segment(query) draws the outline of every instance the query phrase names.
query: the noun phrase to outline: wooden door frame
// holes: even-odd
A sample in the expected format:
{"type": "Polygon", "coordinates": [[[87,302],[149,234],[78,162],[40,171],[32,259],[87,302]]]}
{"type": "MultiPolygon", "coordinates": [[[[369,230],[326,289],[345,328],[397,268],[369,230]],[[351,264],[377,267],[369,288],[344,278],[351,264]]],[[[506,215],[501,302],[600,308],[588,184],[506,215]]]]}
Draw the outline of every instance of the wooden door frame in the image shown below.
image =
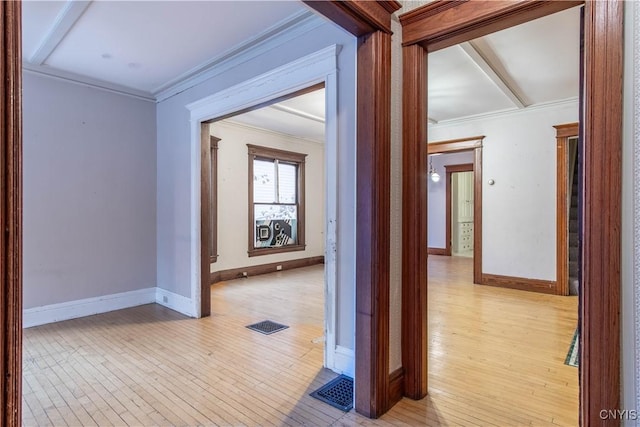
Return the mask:
{"type": "Polygon", "coordinates": [[[0,227],[3,231],[0,240],[0,420],[1,426],[20,426],[22,422],[21,412],[22,392],[22,82],[21,37],[21,2],[6,2],[0,3],[0,79],[2,86],[0,93],[0,227]]]}
{"type": "MultiPolygon", "coordinates": [[[[446,241],[445,250],[448,256],[452,256],[452,221],[451,217],[452,213],[452,187],[451,182],[453,173],[470,172],[474,172],[474,167],[473,163],[461,164],[445,165],[445,185],[446,201],[445,205],[446,225],[446,241]]],[[[474,209],[475,207],[475,189],[476,183],[474,178],[474,209]]],[[[476,226],[475,219],[475,211],[474,214],[474,235],[476,226]]],[[[474,256],[475,254],[475,239],[474,241],[474,256]]]]}
{"type": "MultiPolygon", "coordinates": [[[[584,23],[585,31],[585,103],[583,151],[584,155],[582,253],[583,289],[580,296],[580,418],[582,425],[599,425],[605,422],[599,417],[601,409],[620,409],[620,332],[621,184],[623,38],[623,3],[614,1],[586,1],[584,23]]],[[[403,198],[416,201],[404,204],[403,225],[423,221],[426,209],[426,193],[420,183],[427,174],[426,165],[416,159],[424,158],[424,144],[427,134],[427,53],[557,12],[578,5],[583,2],[525,1],[498,2],[486,1],[461,2],[444,0],[431,3],[400,16],[403,29],[403,137],[404,174],[403,198]]],[[[403,307],[403,363],[405,371],[405,396],[422,399],[427,393],[427,289],[426,254],[412,252],[426,246],[426,233],[403,230],[404,247],[403,256],[403,301],[414,301],[403,307]]],[[[610,420],[606,424],[617,425],[620,421],[610,420]]]]}
{"type": "MultiPolygon", "coordinates": [[[[358,37],[357,165],[358,169],[357,204],[356,334],[356,411],[370,417],[378,417],[390,407],[389,345],[389,244],[388,239],[390,200],[390,96],[391,14],[402,6],[396,0],[369,2],[310,1],[306,3],[358,37]]],[[[0,116],[2,120],[0,170],[4,184],[0,196],[3,208],[0,223],[10,231],[2,237],[2,283],[0,327],[2,331],[0,367],[2,371],[0,413],[0,425],[21,425],[22,348],[21,215],[21,5],[19,1],[0,3],[0,45],[3,58],[0,76],[3,82],[0,116]]]]}
{"type": "Polygon", "coordinates": [[[559,295],[569,295],[569,287],[568,280],[569,276],[568,247],[568,222],[569,216],[568,193],[568,189],[567,185],[569,178],[568,164],[569,160],[569,139],[572,137],[577,137],[579,133],[579,123],[572,123],[553,126],[556,130],[556,209],[556,245],[557,257],[556,261],[557,275],[556,293],[559,295]]]}
{"type": "Polygon", "coordinates": [[[390,243],[388,237],[390,226],[390,203],[391,49],[391,14],[400,8],[401,4],[395,0],[373,1],[303,1],[309,6],[358,38],[357,63],[357,120],[356,153],[357,181],[356,211],[355,346],[356,361],[355,372],[355,408],[357,412],[371,418],[377,418],[389,409],[396,400],[394,390],[401,390],[402,375],[395,375],[392,379],[389,373],[389,319],[390,243]]]}
{"type": "MultiPolygon", "coordinates": [[[[474,247],[473,270],[473,283],[478,284],[482,284],[482,243],[483,239],[482,226],[482,149],[485,136],[477,136],[434,142],[427,144],[427,154],[444,153],[451,153],[472,151],[474,154],[473,166],[474,176],[474,247]]],[[[451,256],[451,249],[450,245],[451,235],[450,211],[447,214],[447,234],[446,238],[448,243],[446,250],[451,256]]],[[[450,208],[449,176],[447,176],[447,207],[450,208]]]]}

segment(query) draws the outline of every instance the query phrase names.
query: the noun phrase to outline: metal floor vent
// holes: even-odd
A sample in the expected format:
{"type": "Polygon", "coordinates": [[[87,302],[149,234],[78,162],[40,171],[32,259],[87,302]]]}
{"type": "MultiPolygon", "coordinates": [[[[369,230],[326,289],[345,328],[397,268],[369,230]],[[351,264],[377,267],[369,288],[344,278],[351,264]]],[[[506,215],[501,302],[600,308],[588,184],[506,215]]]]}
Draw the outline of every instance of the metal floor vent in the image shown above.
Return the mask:
{"type": "Polygon", "coordinates": [[[339,376],[317,390],[311,393],[310,395],[330,405],[346,412],[350,411],[353,406],[353,379],[344,375],[339,376]]]}
{"type": "Polygon", "coordinates": [[[267,335],[289,328],[289,326],[284,325],[268,320],[264,320],[266,321],[259,322],[251,325],[245,326],[250,329],[267,335]]]}

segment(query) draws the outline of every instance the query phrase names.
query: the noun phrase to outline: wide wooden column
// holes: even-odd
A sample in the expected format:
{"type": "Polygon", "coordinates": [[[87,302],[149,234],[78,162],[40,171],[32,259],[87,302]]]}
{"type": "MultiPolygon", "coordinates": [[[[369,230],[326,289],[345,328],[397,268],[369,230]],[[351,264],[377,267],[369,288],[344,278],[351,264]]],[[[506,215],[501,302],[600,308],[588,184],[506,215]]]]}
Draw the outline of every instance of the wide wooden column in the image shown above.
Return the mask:
{"type": "Polygon", "coordinates": [[[306,4],[358,38],[357,67],[357,151],[356,156],[357,180],[356,213],[357,217],[356,234],[356,318],[355,345],[356,368],[355,377],[355,407],[357,412],[371,418],[377,418],[390,408],[389,344],[390,216],[390,91],[391,65],[391,14],[400,8],[401,4],[394,0],[364,1],[325,1],[303,0],[306,4]]]}
{"type": "Polygon", "coordinates": [[[584,191],[582,234],[582,262],[580,360],[581,390],[581,423],[586,426],[605,425],[619,425],[619,420],[610,419],[603,422],[600,410],[620,409],[620,279],[621,257],[621,158],[622,136],[623,2],[611,1],[587,1],[585,5],[585,105],[583,149],[584,157],[583,187],[584,191]]]}
{"type": "Polygon", "coordinates": [[[427,394],[427,212],[427,86],[427,52],[420,46],[415,44],[403,48],[403,212],[402,235],[403,239],[402,290],[402,361],[405,372],[404,382],[405,386],[404,395],[418,400],[427,394]]]}
{"type": "Polygon", "coordinates": [[[356,395],[356,411],[373,419],[387,411],[389,383],[389,305],[390,247],[389,235],[390,225],[390,119],[390,64],[391,34],[379,31],[360,37],[358,47],[358,79],[368,84],[358,84],[358,99],[368,99],[368,102],[358,102],[357,174],[356,279],[356,383],[363,387],[356,395]]]}
{"type": "Polygon", "coordinates": [[[22,144],[21,95],[22,91],[21,48],[21,3],[17,1],[4,2],[0,3],[0,79],[2,83],[0,95],[0,229],[2,233],[0,239],[0,387],[0,426],[21,426],[22,368],[22,208],[22,144]]]}

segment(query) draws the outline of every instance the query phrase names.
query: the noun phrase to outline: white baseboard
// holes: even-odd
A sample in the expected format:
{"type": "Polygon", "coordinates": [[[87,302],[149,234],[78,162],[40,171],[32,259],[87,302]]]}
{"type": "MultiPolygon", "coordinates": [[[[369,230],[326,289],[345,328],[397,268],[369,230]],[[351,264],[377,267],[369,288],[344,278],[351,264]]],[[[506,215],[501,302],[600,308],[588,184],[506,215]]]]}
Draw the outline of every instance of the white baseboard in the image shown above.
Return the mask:
{"type": "Polygon", "coordinates": [[[25,309],[23,312],[23,327],[26,328],[66,320],[122,309],[156,302],[156,287],[126,292],[95,297],[72,301],[25,309]]]}
{"type": "Polygon", "coordinates": [[[356,377],[355,376],[355,356],[353,350],[342,346],[336,346],[334,354],[334,365],[331,369],[335,372],[346,375],[352,378],[356,377]]]}
{"type": "Polygon", "coordinates": [[[158,287],[156,288],[155,301],[158,304],[166,307],[190,317],[197,317],[195,310],[195,306],[192,299],[183,296],[158,287]]]}

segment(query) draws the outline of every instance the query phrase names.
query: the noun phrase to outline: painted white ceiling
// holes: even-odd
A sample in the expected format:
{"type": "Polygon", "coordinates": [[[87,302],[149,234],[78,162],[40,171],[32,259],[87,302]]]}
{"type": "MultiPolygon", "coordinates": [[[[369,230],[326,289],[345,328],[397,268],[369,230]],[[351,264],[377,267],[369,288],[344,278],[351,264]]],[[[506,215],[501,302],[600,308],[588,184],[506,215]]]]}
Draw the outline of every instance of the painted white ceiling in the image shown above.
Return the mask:
{"type": "Polygon", "coordinates": [[[573,8],[465,43],[434,52],[429,55],[429,97],[428,104],[429,116],[432,121],[445,122],[492,112],[516,109],[543,103],[549,103],[577,97],[579,90],[579,34],[580,29],[579,8],[573,8]]]}
{"type": "MultiPolygon", "coordinates": [[[[23,56],[25,69],[62,76],[126,92],[152,100],[166,89],[212,64],[288,27],[293,22],[311,14],[306,6],[297,1],[24,1],[23,6],[23,56]]],[[[444,123],[472,116],[515,109],[578,97],[579,25],[579,10],[575,8],[430,54],[429,59],[429,97],[428,104],[430,121],[444,123]]],[[[324,91],[317,91],[276,105],[234,117],[234,121],[320,142],[324,141],[324,91]]]]}
{"type": "Polygon", "coordinates": [[[81,75],[150,93],[158,92],[184,74],[254,39],[259,35],[308,10],[303,4],[293,1],[99,1],[86,2],[26,1],[23,10],[23,55],[25,62],[81,75]],[[59,38],[63,32],[61,39],[44,59],[37,57],[39,47],[59,38]]]}
{"type": "Polygon", "coordinates": [[[233,123],[238,123],[298,137],[324,144],[325,134],[325,89],[320,89],[273,105],[232,117],[227,120],[233,123]]]}

